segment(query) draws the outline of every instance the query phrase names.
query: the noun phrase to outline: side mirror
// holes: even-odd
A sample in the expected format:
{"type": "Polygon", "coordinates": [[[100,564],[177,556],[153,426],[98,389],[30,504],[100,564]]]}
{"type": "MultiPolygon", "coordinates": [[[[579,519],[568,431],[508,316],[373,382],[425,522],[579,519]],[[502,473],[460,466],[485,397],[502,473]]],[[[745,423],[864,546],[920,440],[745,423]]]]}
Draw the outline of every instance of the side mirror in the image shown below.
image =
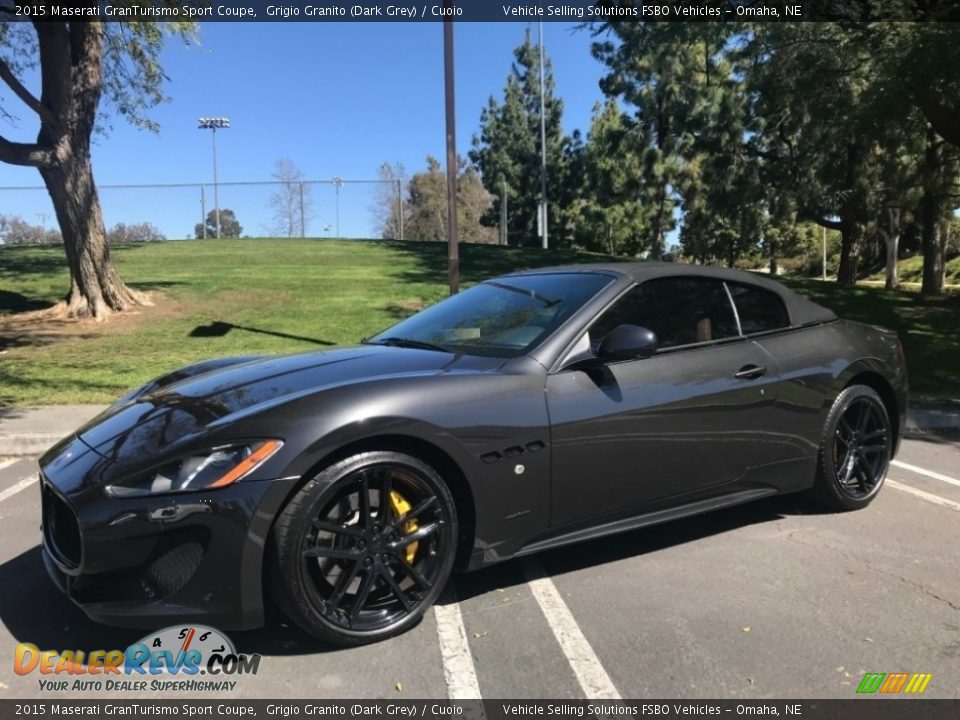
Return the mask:
{"type": "Polygon", "coordinates": [[[647,328],[628,324],[622,324],[610,331],[601,342],[597,354],[598,359],[616,361],[646,358],[655,354],[658,348],[658,341],[655,333],[647,328]]]}

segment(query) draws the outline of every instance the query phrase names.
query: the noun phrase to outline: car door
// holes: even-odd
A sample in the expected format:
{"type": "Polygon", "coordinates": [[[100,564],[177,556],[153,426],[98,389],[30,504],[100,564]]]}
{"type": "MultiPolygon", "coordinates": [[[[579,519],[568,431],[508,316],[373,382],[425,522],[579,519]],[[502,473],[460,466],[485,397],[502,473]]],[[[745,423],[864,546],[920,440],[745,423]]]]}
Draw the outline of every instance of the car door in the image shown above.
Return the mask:
{"type": "Polygon", "coordinates": [[[752,463],[761,462],[774,450],[766,445],[764,433],[776,400],[778,370],[772,356],[742,334],[723,281],[698,277],[671,277],[649,280],[629,290],[593,324],[570,354],[594,352],[607,332],[625,322],[645,327],[657,333],[660,349],[651,357],[607,364],[598,369],[563,368],[547,377],[547,400],[551,423],[553,482],[551,522],[554,526],[638,507],[650,503],[732,483],[743,476],[752,463]]]}

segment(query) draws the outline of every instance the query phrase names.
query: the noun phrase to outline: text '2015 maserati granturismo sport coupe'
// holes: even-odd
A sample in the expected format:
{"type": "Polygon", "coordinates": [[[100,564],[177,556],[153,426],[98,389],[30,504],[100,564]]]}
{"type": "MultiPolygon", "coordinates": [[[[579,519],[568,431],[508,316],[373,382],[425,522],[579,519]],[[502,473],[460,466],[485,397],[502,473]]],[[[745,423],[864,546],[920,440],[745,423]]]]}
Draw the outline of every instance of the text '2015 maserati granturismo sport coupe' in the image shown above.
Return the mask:
{"type": "Polygon", "coordinates": [[[161,627],[176,622],[200,621],[230,630],[261,626],[267,595],[304,630],[334,643],[355,644],[382,639],[412,627],[437,598],[453,569],[471,570],[530,553],[777,494],[804,491],[836,511],[863,508],[878,494],[904,425],[907,393],[905,358],[895,333],[846,320],[769,279],[742,272],[676,264],[641,263],[575,266],[516,273],[483,282],[400,322],[357,346],[278,357],[237,357],[201,362],[168,374],[130,393],[41,457],[43,559],[52,578],[93,620],[112,624],[161,627]]]}

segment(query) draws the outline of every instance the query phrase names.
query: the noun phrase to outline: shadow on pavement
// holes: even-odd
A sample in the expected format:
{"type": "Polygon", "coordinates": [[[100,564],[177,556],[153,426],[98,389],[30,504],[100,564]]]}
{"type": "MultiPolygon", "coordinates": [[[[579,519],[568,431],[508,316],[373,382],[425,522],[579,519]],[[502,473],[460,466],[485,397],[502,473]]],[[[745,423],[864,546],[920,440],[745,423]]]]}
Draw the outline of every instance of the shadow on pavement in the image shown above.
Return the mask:
{"type": "MultiPolygon", "coordinates": [[[[39,546],[0,565],[0,620],[17,642],[30,642],[43,649],[94,649],[125,648],[146,635],[145,630],[115,628],[94,623],[53,586],[43,567],[39,546]]],[[[783,496],[765,499],[754,503],[582,543],[536,555],[550,575],[572,572],[701,540],[745,526],[777,520],[789,515],[818,513],[800,497],[783,496]]],[[[267,623],[264,628],[241,632],[228,632],[240,652],[277,656],[311,654],[345,650],[316,640],[288,622],[268,603],[267,623]]],[[[459,599],[463,600],[526,582],[521,559],[472,573],[455,575],[453,579],[459,599]]]]}
{"type": "MultiPolygon", "coordinates": [[[[531,558],[543,566],[548,576],[563,574],[598,566],[632,557],[639,557],[666,549],[702,540],[743,527],[778,520],[790,515],[812,515],[828,513],[799,495],[787,495],[767,498],[749,503],[696,516],[587,541],[540,553],[531,558]]],[[[527,581],[522,564],[527,560],[521,559],[468,574],[461,575],[455,579],[458,599],[463,600],[495,590],[521,584],[527,581]]]]}

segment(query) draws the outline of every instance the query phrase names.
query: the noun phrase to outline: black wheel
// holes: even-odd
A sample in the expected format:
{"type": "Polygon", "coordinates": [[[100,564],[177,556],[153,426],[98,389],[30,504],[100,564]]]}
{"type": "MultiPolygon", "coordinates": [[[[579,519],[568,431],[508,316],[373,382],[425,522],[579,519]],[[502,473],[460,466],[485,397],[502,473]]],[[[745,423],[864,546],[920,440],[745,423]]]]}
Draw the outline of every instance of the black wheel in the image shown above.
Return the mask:
{"type": "Polygon", "coordinates": [[[881,399],[871,387],[855,385],[843,390],[836,399],[827,419],[820,447],[818,470],[814,493],[818,500],[831,509],[844,511],[863,508],[870,503],[882,487],[888,468],[892,445],[891,425],[887,411],[881,399]]]}
{"type": "Polygon", "coordinates": [[[376,641],[401,633],[416,624],[440,593],[451,572],[456,550],[457,523],[452,495],[439,475],[429,466],[415,458],[400,453],[380,451],[359,454],[331,465],[310,481],[294,497],[276,520],[272,544],[273,576],[270,589],[281,609],[289,618],[311,634],[336,644],[355,645],[376,641]]]}

